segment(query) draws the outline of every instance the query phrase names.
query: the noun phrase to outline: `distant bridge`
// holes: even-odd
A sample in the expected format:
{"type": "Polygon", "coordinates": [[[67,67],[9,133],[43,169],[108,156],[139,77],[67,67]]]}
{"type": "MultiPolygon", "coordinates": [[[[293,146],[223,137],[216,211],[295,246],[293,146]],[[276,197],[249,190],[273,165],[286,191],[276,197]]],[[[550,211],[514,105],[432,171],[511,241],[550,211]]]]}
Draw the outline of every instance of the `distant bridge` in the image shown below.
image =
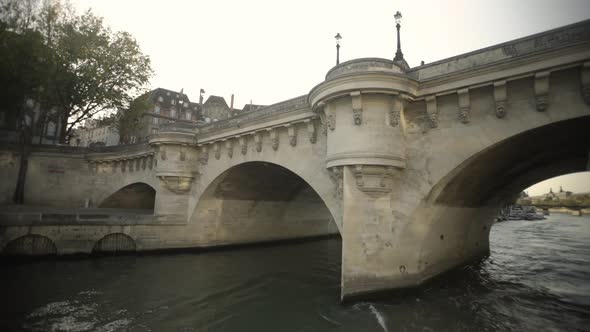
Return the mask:
{"type": "MultiPolygon", "coordinates": [[[[93,207],[149,211],[144,215],[73,212],[58,210],[48,217],[42,212],[10,210],[0,211],[0,247],[7,251],[35,253],[55,252],[60,254],[98,250],[140,250],[214,246],[333,234],[342,236],[342,298],[346,298],[383,290],[416,286],[440,273],[489,253],[489,232],[498,209],[529,185],[554,176],[588,170],[590,138],[590,20],[410,69],[386,59],[368,58],[344,62],[329,70],[324,81],[313,87],[308,94],[199,128],[175,125],[163,127],[148,143],[92,150],[74,148],[37,146],[30,157],[25,196],[31,204],[61,208],[93,207]]],[[[3,202],[9,203],[18,170],[18,157],[13,146],[4,146],[0,151],[0,167],[4,179],[0,185],[3,202]]]]}

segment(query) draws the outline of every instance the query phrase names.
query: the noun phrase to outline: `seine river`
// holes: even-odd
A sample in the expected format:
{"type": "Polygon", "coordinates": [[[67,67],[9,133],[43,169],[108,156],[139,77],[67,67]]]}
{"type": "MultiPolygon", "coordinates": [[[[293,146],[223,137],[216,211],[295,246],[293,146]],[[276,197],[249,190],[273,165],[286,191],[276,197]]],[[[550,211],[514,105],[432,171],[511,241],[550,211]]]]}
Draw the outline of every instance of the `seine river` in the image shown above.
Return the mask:
{"type": "Polygon", "coordinates": [[[64,259],[17,263],[2,262],[0,277],[0,331],[344,331],[590,331],[590,218],[555,214],[543,221],[509,221],[493,226],[491,236],[491,256],[479,263],[453,272],[413,293],[380,301],[359,303],[344,306],[339,303],[340,239],[328,239],[279,246],[259,247],[202,253],[107,257],[88,259],[64,259]]]}

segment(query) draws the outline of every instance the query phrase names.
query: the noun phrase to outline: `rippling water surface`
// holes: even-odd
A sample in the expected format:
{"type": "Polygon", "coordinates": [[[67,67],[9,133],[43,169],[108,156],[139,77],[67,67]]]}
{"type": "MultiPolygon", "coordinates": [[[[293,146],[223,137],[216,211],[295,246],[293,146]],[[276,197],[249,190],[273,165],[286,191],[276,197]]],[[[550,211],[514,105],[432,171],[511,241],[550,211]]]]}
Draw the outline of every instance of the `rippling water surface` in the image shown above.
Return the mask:
{"type": "Polygon", "coordinates": [[[455,271],[411,294],[374,302],[365,302],[344,306],[339,304],[340,240],[332,239],[270,247],[262,247],[194,254],[104,257],[92,259],[66,259],[16,263],[2,263],[0,277],[0,331],[457,331],[590,331],[590,217],[577,217],[555,214],[545,221],[512,221],[496,224],[491,232],[491,256],[479,263],[455,271]]]}

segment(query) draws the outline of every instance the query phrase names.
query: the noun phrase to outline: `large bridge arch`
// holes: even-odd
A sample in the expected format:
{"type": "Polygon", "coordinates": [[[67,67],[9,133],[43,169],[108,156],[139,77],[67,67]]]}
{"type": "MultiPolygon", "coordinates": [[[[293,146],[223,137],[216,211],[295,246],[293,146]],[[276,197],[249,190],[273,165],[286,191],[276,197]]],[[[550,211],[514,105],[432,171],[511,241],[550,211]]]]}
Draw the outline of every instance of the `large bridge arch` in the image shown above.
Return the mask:
{"type": "Polygon", "coordinates": [[[420,239],[421,243],[418,247],[417,270],[426,278],[489,252],[489,233],[500,208],[515,201],[519,193],[534,184],[553,177],[588,170],[590,147],[590,116],[582,116],[535,127],[504,139],[475,154],[468,158],[437,182],[416,211],[409,230],[425,229],[420,239]]]}
{"type": "Polygon", "coordinates": [[[272,148],[270,138],[267,134],[262,135],[262,147],[260,151],[254,148],[253,144],[248,145],[245,153],[240,153],[238,146],[231,147],[223,146],[218,157],[213,158],[213,153],[205,165],[199,165],[199,175],[198,180],[191,193],[189,205],[189,222],[195,221],[195,213],[198,202],[211,185],[215,181],[225,172],[234,167],[247,163],[255,162],[266,163],[282,167],[295,174],[309,185],[317,193],[331,213],[339,230],[342,225],[341,198],[338,194],[337,182],[326,168],[325,156],[326,142],[326,135],[317,135],[317,140],[314,144],[305,139],[300,139],[295,146],[291,146],[286,132],[280,132],[278,135],[280,143],[277,149],[272,148]],[[228,156],[228,149],[234,149],[232,156],[228,156]]]}
{"type": "MultiPolygon", "coordinates": [[[[243,161],[209,175],[212,179],[201,186],[202,190],[199,195],[188,223],[197,225],[204,231],[203,235],[210,240],[214,239],[218,242],[249,242],[337,234],[336,218],[329,207],[334,201],[329,199],[326,201],[319,193],[327,192],[328,188],[318,189],[318,183],[311,183],[295,172],[281,165],[265,161],[243,161]]],[[[328,178],[325,183],[319,183],[321,185],[334,186],[328,178]]],[[[307,174],[307,178],[314,179],[307,174]]]]}

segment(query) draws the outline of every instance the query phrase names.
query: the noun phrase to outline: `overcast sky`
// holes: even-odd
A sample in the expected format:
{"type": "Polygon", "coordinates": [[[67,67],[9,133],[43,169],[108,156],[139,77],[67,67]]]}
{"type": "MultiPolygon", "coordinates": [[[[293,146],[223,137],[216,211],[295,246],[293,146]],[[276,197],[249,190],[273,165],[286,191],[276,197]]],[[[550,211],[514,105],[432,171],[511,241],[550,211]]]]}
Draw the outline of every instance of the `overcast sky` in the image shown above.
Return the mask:
{"type": "MultiPolygon", "coordinates": [[[[289,1],[267,0],[211,0],[207,1],[183,0],[154,1],[150,0],[70,0],[81,11],[91,8],[97,14],[103,16],[112,29],[130,32],[138,41],[144,53],[150,55],[155,75],[150,85],[179,91],[182,87],[192,101],[198,101],[199,88],[206,90],[206,97],[211,94],[224,97],[229,104],[231,94],[235,94],[235,106],[241,108],[244,103],[270,104],[308,93],[314,86],[322,81],[326,72],[335,64],[335,34],[339,32],[342,36],[341,61],[364,57],[394,58],[396,40],[393,15],[398,9],[402,14],[402,49],[409,66],[416,66],[422,61],[431,62],[576,22],[590,18],[590,0],[477,0],[431,1],[419,0],[403,1],[381,0],[348,1],[336,0],[305,0],[289,1]]],[[[590,191],[590,174],[581,181],[573,181],[568,189],[585,185],[585,191],[590,191]]],[[[531,189],[531,193],[545,192],[549,185],[531,189]]]]}

